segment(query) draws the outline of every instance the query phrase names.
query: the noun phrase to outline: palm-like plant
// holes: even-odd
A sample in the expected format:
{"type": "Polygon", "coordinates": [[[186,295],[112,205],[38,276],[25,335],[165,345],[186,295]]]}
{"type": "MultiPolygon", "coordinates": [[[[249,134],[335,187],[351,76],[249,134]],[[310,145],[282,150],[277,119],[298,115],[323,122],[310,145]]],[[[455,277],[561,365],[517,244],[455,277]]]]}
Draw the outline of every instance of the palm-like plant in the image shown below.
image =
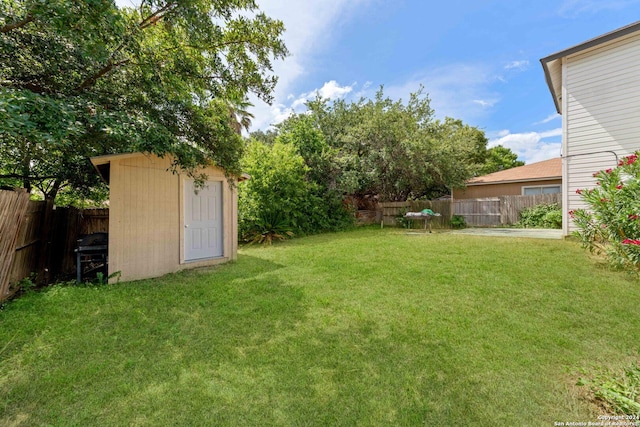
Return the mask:
{"type": "Polygon", "coordinates": [[[287,220],[283,218],[281,214],[272,212],[264,212],[255,221],[253,226],[247,235],[245,240],[251,244],[258,243],[266,245],[271,245],[274,240],[284,240],[293,236],[294,234],[287,220]]]}
{"type": "Polygon", "coordinates": [[[253,107],[253,104],[249,102],[246,98],[242,99],[233,96],[225,99],[225,102],[229,111],[229,125],[239,134],[241,134],[243,128],[248,132],[252,122],[252,119],[256,117],[248,111],[248,108],[253,107]]]}

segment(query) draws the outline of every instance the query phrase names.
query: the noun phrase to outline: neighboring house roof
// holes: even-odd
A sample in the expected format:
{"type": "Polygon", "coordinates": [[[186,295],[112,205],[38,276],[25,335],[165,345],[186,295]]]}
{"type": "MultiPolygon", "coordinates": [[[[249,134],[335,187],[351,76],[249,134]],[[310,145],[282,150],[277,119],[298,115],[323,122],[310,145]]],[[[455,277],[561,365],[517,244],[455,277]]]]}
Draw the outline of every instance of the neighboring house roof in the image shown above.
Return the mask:
{"type": "Polygon", "coordinates": [[[640,21],[631,24],[566,49],[548,56],[540,60],[545,74],[546,81],[554,101],[557,112],[562,115],[561,101],[562,97],[562,58],[600,45],[630,34],[640,31],[640,21]]]}
{"type": "Polygon", "coordinates": [[[562,159],[559,157],[548,160],[496,172],[482,176],[473,178],[466,182],[466,186],[510,183],[515,182],[540,181],[554,180],[562,178],[562,159]]]}

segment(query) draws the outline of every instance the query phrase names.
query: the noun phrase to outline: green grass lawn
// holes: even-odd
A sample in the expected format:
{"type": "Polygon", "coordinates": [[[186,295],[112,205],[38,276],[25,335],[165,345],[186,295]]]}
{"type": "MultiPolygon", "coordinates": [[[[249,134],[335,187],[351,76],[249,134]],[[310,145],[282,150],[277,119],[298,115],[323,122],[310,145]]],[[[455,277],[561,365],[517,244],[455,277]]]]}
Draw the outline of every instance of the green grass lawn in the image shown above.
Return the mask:
{"type": "Polygon", "coordinates": [[[412,235],[398,229],[363,229],[303,238],[270,247],[242,248],[238,261],[214,269],[186,272],[152,280],[95,287],[56,286],[44,292],[30,294],[6,305],[0,313],[0,425],[106,426],[137,425],[319,425],[397,425],[550,426],[557,422],[597,422],[597,407],[587,400],[584,389],[575,385],[582,369],[616,368],[637,359],[640,346],[640,284],[625,274],[609,271],[571,241],[460,236],[451,234],[412,235]]]}

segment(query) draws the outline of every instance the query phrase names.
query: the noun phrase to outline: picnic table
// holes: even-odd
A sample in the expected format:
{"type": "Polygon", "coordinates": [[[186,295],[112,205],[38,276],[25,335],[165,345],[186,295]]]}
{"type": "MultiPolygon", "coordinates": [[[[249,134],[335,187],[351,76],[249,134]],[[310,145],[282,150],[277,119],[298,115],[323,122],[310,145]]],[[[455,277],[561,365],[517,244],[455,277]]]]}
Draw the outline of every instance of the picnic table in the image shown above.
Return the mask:
{"type": "Polygon", "coordinates": [[[441,216],[440,213],[436,213],[429,209],[425,209],[419,212],[407,212],[404,217],[408,219],[417,220],[424,220],[424,227],[426,233],[427,229],[429,233],[432,233],[431,224],[431,218],[435,216],[441,216]]]}

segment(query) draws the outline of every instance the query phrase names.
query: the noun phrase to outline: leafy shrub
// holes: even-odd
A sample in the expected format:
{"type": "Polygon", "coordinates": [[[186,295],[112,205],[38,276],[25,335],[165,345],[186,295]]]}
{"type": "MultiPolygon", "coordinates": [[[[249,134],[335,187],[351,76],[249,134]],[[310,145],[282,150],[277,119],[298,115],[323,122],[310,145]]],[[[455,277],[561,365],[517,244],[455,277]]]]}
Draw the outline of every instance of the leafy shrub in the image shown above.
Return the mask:
{"type": "Polygon", "coordinates": [[[249,236],[262,229],[266,219],[277,218],[281,221],[286,221],[288,227],[297,229],[306,228],[304,222],[307,221],[303,213],[309,201],[311,190],[308,186],[305,177],[307,170],[303,160],[296,152],[294,147],[288,145],[278,144],[271,146],[257,142],[249,143],[242,161],[242,169],[250,175],[251,179],[239,184],[239,231],[245,241],[249,236]]]}
{"type": "Polygon", "coordinates": [[[558,229],[562,228],[562,212],[560,206],[556,203],[552,204],[543,204],[528,208],[525,208],[520,214],[520,221],[515,225],[524,228],[554,228],[558,229]]]}
{"type": "Polygon", "coordinates": [[[543,228],[562,229],[562,212],[560,208],[547,212],[543,218],[543,228]]]}
{"type": "Polygon", "coordinates": [[[33,291],[37,287],[36,282],[37,278],[37,274],[35,273],[31,273],[30,275],[26,277],[21,280],[15,285],[17,289],[18,289],[23,293],[27,293],[33,291]]]}
{"type": "Polygon", "coordinates": [[[404,208],[400,210],[400,211],[395,217],[395,222],[399,227],[408,229],[411,228],[412,223],[412,219],[405,217],[407,210],[408,209],[404,208]]]}
{"type": "Polygon", "coordinates": [[[612,266],[625,269],[640,273],[640,163],[637,153],[621,159],[616,168],[606,169],[593,174],[597,181],[597,187],[587,190],[579,189],[575,191],[589,207],[585,209],[577,209],[568,213],[579,230],[573,233],[578,237],[584,247],[595,253],[604,253],[612,266]]]}
{"type": "Polygon", "coordinates": [[[242,170],[250,175],[251,179],[239,184],[239,233],[242,240],[251,241],[262,235],[266,241],[272,241],[280,236],[289,236],[288,232],[302,235],[343,228],[353,223],[354,217],[341,202],[341,195],[325,190],[315,182],[308,179],[310,169],[294,145],[277,142],[270,144],[253,141],[247,147],[242,162],[242,170]]]}
{"type": "Polygon", "coordinates": [[[634,364],[625,368],[621,375],[608,372],[603,372],[596,375],[591,379],[580,378],[577,385],[588,386],[596,399],[605,405],[614,413],[624,415],[640,415],[640,365],[634,364]]]}
{"type": "Polygon", "coordinates": [[[466,222],[463,216],[459,215],[453,215],[450,222],[452,228],[457,229],[465,228],[466,226],[466,222]]]}

